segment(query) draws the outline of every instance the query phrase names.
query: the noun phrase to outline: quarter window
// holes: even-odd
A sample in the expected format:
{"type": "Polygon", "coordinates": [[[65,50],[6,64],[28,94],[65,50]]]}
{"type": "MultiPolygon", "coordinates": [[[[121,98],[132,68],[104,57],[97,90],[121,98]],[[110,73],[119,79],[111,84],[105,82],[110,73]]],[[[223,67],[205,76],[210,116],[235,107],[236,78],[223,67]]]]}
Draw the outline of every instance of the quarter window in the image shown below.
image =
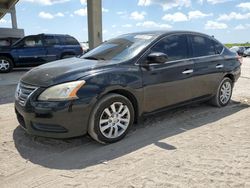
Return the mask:
{"type": "Polygon", "coordinates": [[[164,53],[168,56],[168,60],[171,61],[177,60],[184,59],[188,57],[188,48],[187,39],[186,35],[171,35],[173,36],[169,36],[163,39],[154,46],[151,50],[153,52],[160,52],[164,53]]]}
{"type": "Polygon", "coordinates": [[[214,41],[215,51],[216,54],[220,54],[222,51],[224,47],[221,45],[223,44],[221,44],[216,41],[214,41]]]}
{"type": "Polygon", "coordinates": [[[206,37],[200,36],[190,36],[192,45],[193,47],[193,56],[196,57],[206,56],[211,55],[215,55],[215,51],[214,42],[210,39],[206,37]]]}
{"type": "Polygon", "coordinates": [[[65,40],[66,45],[79,45],[78,41],[72,37],[66,37],[65,40]]]}

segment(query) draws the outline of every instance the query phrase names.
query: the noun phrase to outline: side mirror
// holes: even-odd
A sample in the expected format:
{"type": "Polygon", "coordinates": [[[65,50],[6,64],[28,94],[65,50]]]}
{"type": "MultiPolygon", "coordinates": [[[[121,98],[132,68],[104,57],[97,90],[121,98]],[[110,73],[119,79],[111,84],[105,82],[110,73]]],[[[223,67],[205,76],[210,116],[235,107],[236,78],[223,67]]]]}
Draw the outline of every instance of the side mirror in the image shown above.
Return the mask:
{"type": "Polygon", "coordinates": [[[148,64],[157,63],[161,64],[166,62],[168,60],[168,56],[164,53],[160,52],[152,52],[154,53],[150,53],[147,58],[148,62],[148,64]]]}

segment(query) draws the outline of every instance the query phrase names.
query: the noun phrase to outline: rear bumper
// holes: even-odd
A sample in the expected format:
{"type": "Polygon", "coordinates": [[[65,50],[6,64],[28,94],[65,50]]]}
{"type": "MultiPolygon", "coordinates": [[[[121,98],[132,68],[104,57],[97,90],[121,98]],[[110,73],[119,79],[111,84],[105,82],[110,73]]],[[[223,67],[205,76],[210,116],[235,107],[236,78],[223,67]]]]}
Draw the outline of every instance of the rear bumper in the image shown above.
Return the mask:
{"type": "Polygon", "coordinates": [[[15,110],[19,124],[28,134],[46,137],[57,138],[67,138],[79,136],[83,135],[87,133],[88,126],[88,122],[91,110],[89,103],[72,101],[73,102],[60,102],[40,103],[28,104],[27,103],[25,107],[21,106],[16,100],[15,105],[15,110]]]}

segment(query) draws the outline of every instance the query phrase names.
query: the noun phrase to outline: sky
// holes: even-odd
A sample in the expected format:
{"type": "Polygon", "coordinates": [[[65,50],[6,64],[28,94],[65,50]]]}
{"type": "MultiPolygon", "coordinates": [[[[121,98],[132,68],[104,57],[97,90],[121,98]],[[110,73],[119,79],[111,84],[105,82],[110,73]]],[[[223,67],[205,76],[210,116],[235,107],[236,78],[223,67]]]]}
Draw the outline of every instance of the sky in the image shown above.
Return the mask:
{"type": "MultiPolygon", "coordinates": [[[[102,0],[103,37],[105,41],[121,34],[141,31],[160,30],[185,30],[196,31],[212,35],[223,43],[244,42],[250,42],[250,0],[102,0]]],[[[80,41],[83,42],[88,40],[87,25],[87,9],[86,0],[20,0],[16,6],[18,27],[24,29],[26,35],[42,33],[48,33],[69,34],[75,37],[80,41]]],[[[11,27],[10,15],[7,14],[4,18],[0,20],[0,27],[11,27]]]]}

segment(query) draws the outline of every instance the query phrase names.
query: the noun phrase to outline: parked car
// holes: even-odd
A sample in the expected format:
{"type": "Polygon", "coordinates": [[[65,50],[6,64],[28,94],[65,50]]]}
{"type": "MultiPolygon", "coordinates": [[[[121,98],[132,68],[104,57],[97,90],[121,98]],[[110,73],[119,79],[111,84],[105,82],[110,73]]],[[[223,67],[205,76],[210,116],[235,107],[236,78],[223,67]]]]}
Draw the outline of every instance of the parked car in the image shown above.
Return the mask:
{"type": "Polygon", "coordinates": [[[14,67],[27,66],[34,66],[43,64],[48,62],[66,58],[74,56],[81,55],[83,51],[82,50],[81,46],[77,40],[71,36],[67,35],[43,34],[33,35],[25,37],[14,44],[8,48],[4,47],[0,48],[0,73],[10,72],[14,67]]]}
{"type": "Polygon", "coordinates": [[[22,77],[17,87],[16,94],[15,109],[19,123],[24,130],[30,134],[48,137],[61,138],[80,136],[89,133],[93,139],[101,143],[113,143],[123,138],[127,133],[133,124],[143,116],[171,108],[196,102],[209,101],[214,105],[220,107],[226,106],[230,101],[234,84],[240,76],[241,64],[237,55],[229,50],[212,37],[200,33],[180,31],[141,32],[123,35],[105,42],[82,56],[54,62],[32,69],[22,77]]]}
{"type": "Polygon", "coordinates": [[[243,56],[244,50],[245,52],[245,47],[241,46],[235,46],[229,49],[231,50],[231,51],[236,53],[240,56],[243,56]]]}
{"type": "Polygon", "coordinates": [[[20,38],[6,37],[4,38],[0,38],[0,48],[3,47],[9,47],[14,44],[14,43],[20,39],[20,38]]]}
{"type": "Polygon", "coordinates": [[[243,57],[247,57],[250,56],[250,48],[249,48],[245,50],[243,54],[243,57]]]}

